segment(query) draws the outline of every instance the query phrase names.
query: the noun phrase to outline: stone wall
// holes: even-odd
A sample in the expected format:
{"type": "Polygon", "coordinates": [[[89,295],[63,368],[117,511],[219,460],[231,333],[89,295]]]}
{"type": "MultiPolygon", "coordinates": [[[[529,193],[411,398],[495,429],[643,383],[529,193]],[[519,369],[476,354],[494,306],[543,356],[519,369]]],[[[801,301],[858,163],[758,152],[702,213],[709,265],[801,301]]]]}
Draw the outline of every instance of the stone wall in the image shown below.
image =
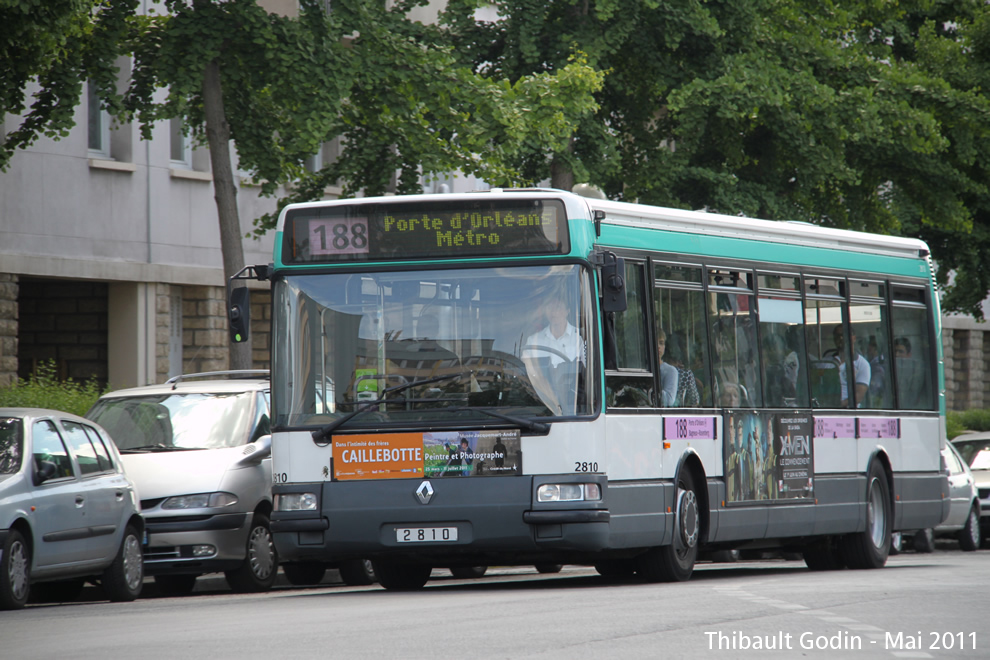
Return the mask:
{"type": "Polygon", "coordinates": [[[183,373],[191,373],[228,370],[229,366],[228,337],[228,329],[226,315],[226,295],[224,287],[198,286],[185,286],[183,290],[183,373]]]}
{"type": "Polygon", "coordinates": [[[18,275],[0,273],[0,388],[9,386],[16,382],[18,375],[18,275]]]}

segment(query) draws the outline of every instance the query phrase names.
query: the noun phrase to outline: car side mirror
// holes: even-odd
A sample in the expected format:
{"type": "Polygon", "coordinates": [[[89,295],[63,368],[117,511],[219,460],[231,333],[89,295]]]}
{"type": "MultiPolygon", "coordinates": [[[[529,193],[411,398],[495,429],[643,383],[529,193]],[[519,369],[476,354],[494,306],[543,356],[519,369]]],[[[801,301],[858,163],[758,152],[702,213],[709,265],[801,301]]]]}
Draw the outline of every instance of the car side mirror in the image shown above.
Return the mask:
{"type": "Polygon", "coordinates": [[[265,459],[271,457],[271,434],[266,434],[245,446],[245,455],[237,461],[237,465],[244,467],[249,466],[258,465],[265,459]]]}
{"type": "Polygon", "coordinates": [[[40,485],[42,483],[54,477],[57,471],[57,466],[52,461],[39,461],[39,466],[36,475],[36,483],[40,485]]]}

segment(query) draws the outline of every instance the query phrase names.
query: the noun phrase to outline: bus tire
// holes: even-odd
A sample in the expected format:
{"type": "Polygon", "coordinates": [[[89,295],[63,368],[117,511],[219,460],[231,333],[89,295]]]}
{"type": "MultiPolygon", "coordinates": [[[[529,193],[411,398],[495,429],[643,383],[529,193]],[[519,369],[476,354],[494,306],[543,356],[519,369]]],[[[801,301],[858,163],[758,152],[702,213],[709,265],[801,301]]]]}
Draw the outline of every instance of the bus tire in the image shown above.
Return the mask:
{"type": "Polygon", "coordinates": [[[364,586],[373,584],[376,580],[373,566],[371,561],[366,559],[356,559],[342,562],[338,568],[342,581],[349,586],[364,586]]]}
{"type": "Polygon", "coordinates": [[[409,564],[385,560],[373,560],[374,571],[381,586],[387,590],[394,591],[412,591],[422,589],[430,578],[432,569],[429,565],[409,564]]]}
{"type": "Polygon", "coordinates": [[[845,565],[835,541],[831,537],[827,537],[804,547],[802,552],[805,562],[809,569],[816,571],[838,570],[844,568],[845,565]]]}
{"type": "Polygon", "coordinates": [[[965,527],[959,532],[958,537],[961,550],[969,552],[977,550],[981,546],[980,507],[979,503],[975,503],[971,509],[968,516],[965,527]]]}
{"type": "Polygon", "coordinates": [[[674,537],[671,544],[650,549],[636,558],[636,571],[647,582],[675,582],[689,580],[699,553],[701,515],[698,495],[690,472],[685,468],[680,471],[677,484],[677,500],[674,527],[674,537]]]}
{"type": "Polygon", "coordinates": [[[324,564],[317,562],[301,562],[297,563],[289,563],[280,565],[287,581],[294,586],[303,586],[319,584],[323,579],[327,570],[324,564]]]}
{"type": "Polygon", "coordinates": [[[891,535],[891,501],[889,484],[884,470],[878,461],[872,461],[867,477],[866,506],[866,527],[865,531],[849,534],[842,538],[839,548],[844,562],[850,569],[871,569],[884,567],[889,554],[891,535]]]}

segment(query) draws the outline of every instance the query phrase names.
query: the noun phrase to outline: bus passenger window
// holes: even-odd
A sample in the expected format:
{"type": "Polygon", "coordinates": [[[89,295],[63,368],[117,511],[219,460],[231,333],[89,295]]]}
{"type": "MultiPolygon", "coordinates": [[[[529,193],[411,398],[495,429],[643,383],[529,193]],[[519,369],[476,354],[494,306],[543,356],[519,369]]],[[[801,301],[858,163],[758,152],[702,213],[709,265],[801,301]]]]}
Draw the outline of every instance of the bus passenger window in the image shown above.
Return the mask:
{"type": "Polygon", "coordinates": [[[606,367],[608,371],[621,373],[609,373],[606,377],[606,405],[610,407],[631,408],[651,407],[657,404],[654,395],[654,381],[648,348],[646,315],[647,307],[644,285],[643,265],[627,260],[626,267],[627,296],[628,304],[626,311],[608,315],[604,320],[606,339],[606,367]],[[614,364],[608,361],[614,356],[614,364]]]}
{"type": "Polygon", "coordinates": [[[892,310],[892,321],[894,337],[894,369],[898,407],[903,410],[932,410],[935,404],[932,385],[932,375],[928,358],[931,348],[928,331],[927,310],[921,307],[913,308],[895,306],[892,310]]]}
{"type": "Polygon", "coordinates": [[[654,268],[654,278],[678,282],[678,288],[663,287],[661,282],[655,283],[654,300],[658,338],[663,331],[665,341],[663,363],[674,368],[677,374],[677,388],[673,405],[681,407],[712,406],[712,389],[709,381],[709,345],[705,315],[705,300],[701,285],[700,268],[685,266],[676,267],[656,264],[654,268]]]}

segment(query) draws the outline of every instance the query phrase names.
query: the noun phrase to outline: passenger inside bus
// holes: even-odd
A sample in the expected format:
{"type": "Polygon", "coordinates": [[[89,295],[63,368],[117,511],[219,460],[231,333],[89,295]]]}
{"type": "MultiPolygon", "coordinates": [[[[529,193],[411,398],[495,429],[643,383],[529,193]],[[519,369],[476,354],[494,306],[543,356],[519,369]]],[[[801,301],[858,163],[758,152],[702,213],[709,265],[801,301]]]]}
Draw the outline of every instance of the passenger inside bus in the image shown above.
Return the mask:
{"type": "Polygon", "coordinates": [[[677,367],[663,360],[666,350],[666,333],[662,328],[658,328],[657,346],[658,354],[661,392],[660,403],[662,407],[672,407],[678,404],[677,398],[679,375],[677,367]]]}
{"type": "MultiPolygon", "coordinates": [[[[854,371],[854,394],[856,407],[864,407],[871,379],[871,371],[870,364],[864,356],[859,353],[856,341],[855,329],[850,326],[850,337],[852,348],[854,371]]],[[[839,366],[840,394],[840,407],[848,407],[849,397],[846,365],[847,353],[845,349],[843,328],[840,324],[833,331],[833,340],[835,344],[835,358],[839,366]]]]}

